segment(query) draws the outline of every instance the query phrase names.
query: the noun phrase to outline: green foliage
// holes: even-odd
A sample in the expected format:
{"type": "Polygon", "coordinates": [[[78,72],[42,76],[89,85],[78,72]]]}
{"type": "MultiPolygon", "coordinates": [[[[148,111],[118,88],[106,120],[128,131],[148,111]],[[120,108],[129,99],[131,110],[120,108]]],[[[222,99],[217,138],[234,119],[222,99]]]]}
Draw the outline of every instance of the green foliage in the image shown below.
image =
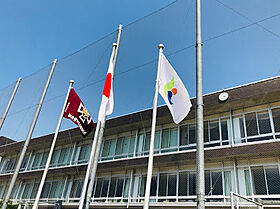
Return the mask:
{"type": "MultiPolygon", "coordinates": [[[[10,201],[8,201],[7,208],[8,209],[17,209],[18,208],[18,204],[14,204],[10,201]]],[[[4,201],[0,201],[0,206],[2,209],[3,202],[4,201]]]]}

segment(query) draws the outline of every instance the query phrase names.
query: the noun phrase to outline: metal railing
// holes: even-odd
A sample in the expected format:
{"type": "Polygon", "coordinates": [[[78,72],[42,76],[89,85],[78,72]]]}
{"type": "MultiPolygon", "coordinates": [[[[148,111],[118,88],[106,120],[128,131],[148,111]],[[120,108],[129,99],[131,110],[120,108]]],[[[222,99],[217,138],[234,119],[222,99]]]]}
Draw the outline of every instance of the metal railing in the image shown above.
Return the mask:
{"type": "Polygon", "coordinates": [[[240,198],[256,205],[257,207],[257,209],[262,209],[264,208],[263,204],[260,203],[245,197],[240,195],[236,193],[231,192],[230,194],[231,200],[231,209],[239,209],[239,198],[240,198]],[[236,201],[234,201],[234,197],[236,197],[236,201]]]}

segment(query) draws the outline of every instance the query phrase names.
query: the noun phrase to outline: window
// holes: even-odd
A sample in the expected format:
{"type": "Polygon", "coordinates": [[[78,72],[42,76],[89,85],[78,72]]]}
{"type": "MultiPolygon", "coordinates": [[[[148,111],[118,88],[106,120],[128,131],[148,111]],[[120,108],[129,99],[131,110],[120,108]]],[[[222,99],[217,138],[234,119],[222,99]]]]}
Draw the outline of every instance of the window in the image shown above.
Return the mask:
{"type": "Polygon", "coordinates": [[[58,165],[68,165],[70,162],[71,158],[72,148],[68,147],[70,148],[65,148],[61,149],[60,155],[58,159],[58,165]]]}
{"type": "Polygon", "coordinates": [[[280,108],[274,108],[276,109],[272,109],[272,113],[273,119],[274,124],[275,132],[280,132],[280,108]]]}
{"type": "Polygon", "coordinates": [[[83,180],[74,180],[72,186],[70,194],[70,196],[68,197],[73,198],[78,198],[80,197],[83,185],[83,180]]]}
{"type": "Polygon", "coordinates": [[[30,193],[31,193],[32,185],[31,183],[26,183],[28,184],[25,184],[24,192],[23,193],[21,199],[29,199],[30,193]]]}
{"type": "Polygon", "coordinates": [[[30,199],[35,199],[38,191],[39,185],[39,183],[34,183],[34,184],[30,197],[30,199]]]}
{"type": "Polygon", "coordinates": [[[261,111],[259,112],[247,113],[243,115],[235,117],[233,120],[234,131],[235,137],[235,143],[256,141],[259,140],[266,140],[271,139],[273,138],[269,135],[272,135],[272,131],[269,114],[268,111],[261,111]],[[244,124],[244,119],[245,121],[245,127],[244,124]],[[263,136],[258,136],[260,135],[265,135],[263,136]]]}
{"type": "Polygon", "coordinates": [[[53,181],[51,187],[50,192],[48,198],[60,198],[62,196],[64,185],[64,181],[53,181]]]}
{"type": "Polygon", "coordinates": [[[109,195],[107,196],[111,197],[114,197],[115,196],[115,192],[116,188],[117,178],[114,177],[112,178],[111,179],[109,191],[109,195]]]}
{"type": "Polygon", "coordinates": [[[269,195],[270,194],[280,194],[280,181],[279,170],[276,166],[275,168],[265,168],[267,182],[269,195]]]}
{"type": "Polygon", "coordinates": [[[220,171],[206,171],[205,174],[205,195],[221,195],[223,194],[222,179],[222,172],[220,171]]]}
{"type": "Polygon", "coordinates": [[[177,128],[173,128],[163,129],[162,132],[162,137],[161,148],[161,152],[174,151],[178,149],[173,147],[179,146],[178,145],[178,128],[176,127],[177,128]]]}
{"type": "Polygon", "coordinates": [[[5,184],[1,184],[0,187],[0,198],[2,199],[4,196],[6,185],[5,184]]]}
{"type": "Polygon", "coordinates": [[[122,197],[123,189],[124,179],[122,178],[118,178],[117,182],[116,195],[114,196],[118,197],[122,197]]]}
{"type": "Polygon", "coordinates": [[[222,136],[222,140],[225,141],[229,140],[229,134],[228,130],[229,124],[229,120],[222,120],[221,122],[222,136]]]}
{"type": "Polygon", "coordinates": [[[159,196],[176,196],[177,186],[177,174],[160,174],[159,183],[159,196]]]}
{"type": "Polygon", "coordinates": [[[41,198],[48,198],[49,193],[51,185],[51,182],[45,182],[43,188],[41,195],[41,198]]]}
{"type": "Polygon", "coordinates": [[[260,195],[264,195],[267,194],[267,190],[266,186],[265,179],[264,169],[261,167],[255,167],[250,170],[252,170],[252,174],[254,189],[254,194],[260,195]]]}
{"type": "Polygon", "coordinates": [[[180,173],[179,174],[179,194],[177,195],[182,196],[186,196],[188,195],[187,190],[188,192],[188,173],[186,172],[182,172],[180,173]]]}
{"type": "Polygon", "coordinates": [[[105,140],[103,145],[103,149],[101,157],[104,160],[108,160],[113,159],[114,153],[115,155],[116,144],[116,140],[111,139],[109,140],[105,140]]]}
{"type": "Polygon", "coordinates": [[[249,196],[252,194],[251,188],[251,184],[249,170],[244,170],[245,185],[246,191],[246,195],[249,196]]]}
{"type": "Polygon", "coordinates": [[[90,154],[91,151],[90,146],[91,148],[90,144],[84,144],[83,146],[82,144],[80,151],[78,159],[78,163],[84,163],[88,161],[90,154]]]}
{"type": "Polygon", "coordinates": [[[101,197],[107,197],[108,186],[109,184],[109,179],[103,179],[103,183],[101,193],[101,197]]]}
{"type": "Polygon", "coordinates": [[[120,137],[122,138],[118,138],[117,141],[115,155],[116,157],[114,158],[121,158],[131,156],[133,155],[135,143],[135,137],[120,137]]]}

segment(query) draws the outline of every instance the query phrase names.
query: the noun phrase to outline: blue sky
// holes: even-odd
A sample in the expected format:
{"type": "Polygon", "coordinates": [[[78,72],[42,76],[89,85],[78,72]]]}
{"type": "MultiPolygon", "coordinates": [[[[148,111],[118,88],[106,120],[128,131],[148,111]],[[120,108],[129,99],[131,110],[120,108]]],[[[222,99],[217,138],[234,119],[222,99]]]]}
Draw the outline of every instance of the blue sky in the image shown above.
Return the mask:
{"type": "MultiPolygon", "coordinates": [[[[34,136],[50,133],[54,131],[64,98],[69,80],[75,79],[74,86],[93,117],[96,120],[109,59],[119,23],[124,24],[124,29],[122,34],[114,84],[115,108],[111,118],[152,107],[156,74],[158,50],[157,46],[161,43],[165,44],[164,52],[167,57],[185,84],[191,97],[195,97],[195,0],[155,0],[151,1],[121,0],[83,1],[78,4],[74,1],[32,1],[18,2],[12,1],[1,2],[0,11],[0,114],[3,109],[9,90],[20,75],[24,78],[4,126],[0,134],[19,140],[24,139],[42,90],[50,65],[54,58],[58,58],[58,63],[35,130],[34,136]]],[[[208,93],[276,76],[280,74],[280,0],[206,0],[202,1],[203,74],[203,93],[208,93]]],[[[74,127],[71,122],[63,120],[62,129],[74,127]]],[[[160,97],[158,105],[165,104],[160,97]]]]}

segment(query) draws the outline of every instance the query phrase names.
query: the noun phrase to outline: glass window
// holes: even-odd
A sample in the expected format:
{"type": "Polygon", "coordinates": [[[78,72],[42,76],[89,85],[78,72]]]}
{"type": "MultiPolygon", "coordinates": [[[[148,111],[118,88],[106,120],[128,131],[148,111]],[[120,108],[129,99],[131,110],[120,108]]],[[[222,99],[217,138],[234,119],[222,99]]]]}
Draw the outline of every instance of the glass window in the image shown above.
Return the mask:
{"type": "Polygon", "coordinates": [[[102,157],[108,156],[109,154],[110,144],[110,140],[105,140],[103,146],[102,157]]]}
{"type": "Polygon", "coordinates": [[[103,179],[102,178],[98,178],[97,181],[95,191],[94,197],[97,197],[95,198],[100,197],[101,193],[103,179]]]}
{"type": "Polygon", "coordinates": [[[267,182],[268,188],[268,193],[271,194],[280,194],[280,180],[279,171],[277,167],[275,168],[265,168],[267,182]]]}
{"type": "Polygon", "coordinates": [[[254,189],[255,190],[254,193],[258,195],[265,195],[267,194],[267,190],[265,180],[264,171],[262,167],[254,167],[256,168],[252,168],[252,174],[254,189]]]}
{"type": "Polygon", "coordinates": [[[24,192],[23,193],[21,199],[29,199],[29,198],[31,191],[30,191],[32,188],[32,184],[30,183],[26,183],[28,184],[25,184],[24,192]]]}
{"type": "Polygon", "coordinates": [[[245,114],[246,124],[247,136],[253,136],[258,134],[257,124],[256,117],[256,113],[247,113],[249,114],[245,114]]]}
{"type": "Polygon", "coordinates": [[[154,148],[157,149],[161,148],[160,147],[160,131],[156,131],[155,134],[154,148]]]}
{"type": "Polygon", "coordinates": [[[190,173],[189,176],[189,195],[196,195],[196,174],[194,173],[190,173]]]}
{"type": "Polygon", "coordinates": [[[228,140],[229,139],[228,134],[228,124],[227,126],[228,121],[226,120],[222,121],[221,122],[222,136],[222,140],[228,140]]]}
{"type": "Polygon", "coordinates": [[[210,130],[210,141],[220,140],[218,139],[220,139],[219,134],[219,121],[211,121],[209,122],[210,130]]]}
{"type": "Polygon", "coordinates": [[[144,197],[145,195],[146,181],[146,176],[142,176],[141,181],[140,189],[139,194],[140,192],[140,197],[144,197]]]}
{"type": "Polygon", "coordinates": [[[188,127],[186,124],[185,126],[181,126],[180,129],[180,146],[188,145],[188,127]]]}
{"type": "Polygon", "coordinates": [[[129,152],[130,154],[134,153],[135,143],[135,137],[134,136],[130,138],[129,152]]]}
{"type": "Polygon", "coordinates": [[[109,184],[109,179],[104,179],[103,182],[101,193],[101,197],[107,197],[107,193],[109,184]]]}
{"type": "Polygon", "coordinates": [[[157,186],[157,176],[152,176],[151,183],[150,196],[156,196],[157,186]]]}
{"type": "Polygon", "coordinates": [[[210,177],[210,172],[209,171],[205,171],[205,194],[206,196],[211,195],[212,191],[211,190],[211,184],[210,186],[211,182],[210,177]]]}
{"type": "Polygon", "coordinates": [[[53,181],[51,187],[50,192],[48,198],[60,198],[61,196],[63,191],[61,190],[63,190],[64,182],[62,181],[53,181]]]}
{"type": "MultiPolygon", "coordinates": [[[[16,184],[15,185],[12,190],[10,197],[10,199],[15,199],[18,191],[19,189],[19,184],[18,183],[16,184]]],[[[1,193],[0,195],[0,200],[1,198],[1,193]]],[[[1,192],[1,188],[0,189],[0,194],[1,192]]],[[[1,187],[1,184],[0,186],[1,187]]]]}
{"type": "Polygon", "coordinates": [[[91,150],[90,151],[90,146],[89,144],[85,144],[81,146],[81,148],[78,160],[80,161],[78,162],[86,162],[88,160],[91,150]]]}
{"type": "Polygon", "coordinates": [[[249,196],[252,194],[251,187],[251,183],[250,179],[249,170],[244,170],[245,182],[246,191],[246,195],[249,196]]]}
{"type": "Polygon", "coordinates": [[[273,120],[274,124],[275,132],[280,132],[280,108],[274,108],[276,109],[272,109],[273,120]]]}
{"type": "Polygon", "coordinates": [[[151,133],[152,132],[146,132],[145,137],[144,151],[150,152],[149,151],[150,147],[151,133]]]}
{"type": "Polygon", "coordinates": [[[57,165],[59,157],[60,149],[58,149],[54,151],[52,157],[51,161],[51,165],[57,165]]]}
{"type": "Polygon", "coordinates": [[[39,185],[39,183],[34,183],[34,184],[31,194],[30,198],[33,199],[35,199],[38,191],[39,185]]]}
{"type": "MultiPolygon", "coordinates": [[[[22,163],[20,167],[20,171],[24,170],[27,166],[27,164],[29,159],[29,155],[25,156],[22,163]]],[[[4,160],[4,159],[3,158],[3,160],[4,160]]],[[[1,170],[1,169],[0,168],[0,170],[1,170]]]]}
{"type": "Polygon", "coordinates": [[[224,185],[225,189],[225,195],[229,196],[231,191],[232,191],[232,187],[231,176],[231,172],[229,171],[225,171],[224,174],[224,181],[225,187],[224,185]]]}
{"type": "Polygon", "coordinates": [[[41,195],[41,198],[48,198],[49,193],[51,184],[50,182],[45,182],[43,188],[41,195]]]}
{"type": "Polygon", "coordinates": [[[129,152],[129,148],[130,138],[129,137],[125,137],[123,140],[122,152],[123,154],[127,154],[129,152]]]}
{"type": "Polygon", "coordinates": [[[177,146],[178,146],[178,129],[177,127],[175,128],[170,129],[170,140],[169,145],[170,147],[177,146]]]}
{"type": "Polygon", "coordinates": [[[177,175],[168,175],[168,196],[176,196],[177,186],[177,175]]]}
{"type": "Polygon", "coordinates": [[[209,142],[209,136],[208,125],[208,121],[204,121],[204,125],[203,123],[204,127],[204,142],[209,142]]]}
{"type": "Polygon", "coordinates": [[[211,172],[212,182],[212,194],[215,195],[221,195],[223,194],[222,181],[222,172],[220,171],[213,171],[215,172],[211,172]]]}
{"type": "Polygon", "coordinates": [[[109,197],[114,197],[115,195],[116,186],[117,178],[114,177],[112,178],[111,179],[109,191],[109,197]]]}
{"type": "Polygon", "coordinates": [[[2,199],[4,196],[6,186],[3,184],[1,185],[0,186],[0,198],[2,199]]]}
{"type": "Polygon", "coordinates": [[[115,155],[119,155],[122,154],[123,138],[124,140],[123,136],[122,138],[118,138],[117,141],[115,153],[115,155]]]}
{"type": "Polygon", "coordinates": [[[40,165],[40,168],[46,167],[45,166],[48,158],[49,152],[44,152],[43,155],[40,165]]]}
{"type": "Polygon", "coordinates": [[[141,155],[143,150],[144,140],[144,135],[142,132],[140,135],[139,133],[137,144],[137,155],[141,155]]]}
{"type": "Polygon", "coordinates": [[[128,178],[125,179],[125,184],[124,188],[123,197],[128,197],[129,193],[130,183],[130,179],[128,178]]]}
{"type": "Polygon", "coordinates": [[[157,195],[162,196],[166,196],[167,184],[167,175],[165,174],[160,174],[159,179],[159,194],[157,195]]]}
{"type": "Polygon", "coordinates": [[[196,126],[194,125],[190,125],[189,128],[189,144],[195,144],[196,142],[196,126]]]}
{"type": "Polygon", "coordinates": [[[258,119],[260,134],[272,133],[270,132],[272,132],[270,122],[269,115],[267,111],[266,112],[262,112],[257,114],[258,115],[258,119]]]}
{"type": "Polygon", "coordinates": [[[70,154],[71,156],[70,151],[70,149],[68,148],[65,148],[61,149],[60,155],[58,160],[58,164],[63,165],[65,165],[69,162],[70,158],[70,154]]]}
{"type": "Polygon", "coordinates": [[[169,135],[169,129],[166,129],[162,130],[162,137],[161,148],[167,148],[168,147],[169,135]]]}
{"type": "Polygon", "coordinates": [[[116,146],[116,142],[118,141],[114,140],[110,140],[110,144],[108,156],[113,156],[115,152],[116,146]]]}
{"type": "Polygon", "coordinates": [[[116,192],[116,197],[122,197],[123,188],[124,180],[123,178],[118,178],[116,192]]]}
{"type": "Polygon", "coordinates": [[[83,185],[83,180],[74,180],[72,186],[70,194],[70,196],[68,197],[73,198],[78,198],[80,197],[83,185]]]}
{"type": "Polygon", "coordinates": [[[187,196],[188,184],[188,176],[187,172],[182,172],[180,173],[179,174],[179,194],[177,195],[182,196],[187,196]]]}

